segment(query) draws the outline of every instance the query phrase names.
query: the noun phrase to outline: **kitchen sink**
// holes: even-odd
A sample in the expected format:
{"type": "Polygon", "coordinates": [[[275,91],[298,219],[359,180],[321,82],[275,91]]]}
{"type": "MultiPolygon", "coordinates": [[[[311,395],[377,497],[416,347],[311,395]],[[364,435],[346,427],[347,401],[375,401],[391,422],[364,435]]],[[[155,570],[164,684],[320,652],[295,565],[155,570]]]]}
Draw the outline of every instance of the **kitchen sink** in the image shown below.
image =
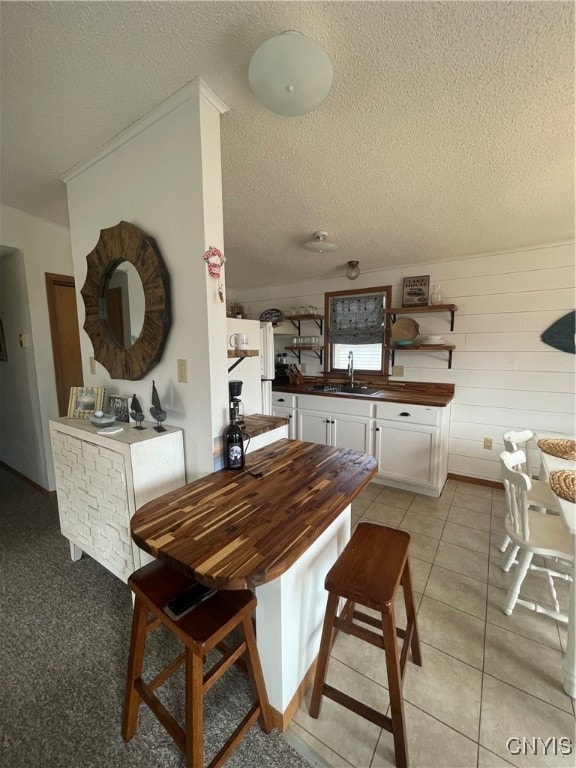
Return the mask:
{"type": "Polygon", "coordinates": [[[308,388],[308,391],[324,392],[334,394],[349,394],[369,396],[377,395],[382,393],[382,389],[362,386],[332,385],[324,385],[316,385],[308,388]]]}
{"type": "Polygon", "coordinates": [[[341,386],[339,389],[339,393],[346,394],[371,395],[380,394],[382,390],[380,388],[376,388],[357,386],[352,387],[350,386],[341,386]]]}

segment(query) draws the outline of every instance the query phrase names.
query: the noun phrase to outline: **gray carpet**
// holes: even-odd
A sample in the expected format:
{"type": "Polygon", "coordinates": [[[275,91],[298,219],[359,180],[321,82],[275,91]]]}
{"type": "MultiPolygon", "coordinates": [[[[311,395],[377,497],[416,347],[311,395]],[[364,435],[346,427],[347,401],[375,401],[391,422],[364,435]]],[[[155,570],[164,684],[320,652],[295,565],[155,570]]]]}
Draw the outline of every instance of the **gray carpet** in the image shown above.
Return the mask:
{"type": "MultiPolygon", "coordinates": [[[[76,564],[70,560],[68,542],[60,535],[56,502],[30,486],[0,465],[0,764],[12,768],[113,768],[117,766],[138,768],[184,766],[182,754],[145,705],[141,707],[137,734],[128,745],[121,739],[120,724],[132,605],[128,587],[85,554],[76,564]]],[[[249,707],[250,691],[247,678],[234,667],[213,688],[205,699],[205,762],[211,759],[249,707]]],[[[228,768],[306,768],[312,764],[299,754],[275,728],[268,736],[256,724],[226,764],[228,768]]],[[[146,669],[152,673],[175,655],[179,645],[162,627],[150,634],[146,669]]],[[[176,674],[162,689],[165,703],[182,723],[182,680],[176,674]]]]}

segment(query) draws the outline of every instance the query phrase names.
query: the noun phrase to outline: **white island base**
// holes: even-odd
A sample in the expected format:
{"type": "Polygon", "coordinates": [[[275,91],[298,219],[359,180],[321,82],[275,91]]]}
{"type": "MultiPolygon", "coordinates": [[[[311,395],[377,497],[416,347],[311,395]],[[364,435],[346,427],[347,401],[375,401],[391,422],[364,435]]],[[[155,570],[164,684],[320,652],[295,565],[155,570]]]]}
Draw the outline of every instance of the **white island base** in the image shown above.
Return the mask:
{"type": "Polygon", "coordinates": [[[281,576],[257,588],[256,630],[257,644],[268,694],[274,717],[274,725],[281,730],[285,730],[293,716],[305,691],[312,682],[320,643],[323,620],[327,601],[327,593],[323,586],[326,575],[350,539],[351,525],[351,507],[349,504],[334,522],[311,545],[292,567],[281,576]]]}

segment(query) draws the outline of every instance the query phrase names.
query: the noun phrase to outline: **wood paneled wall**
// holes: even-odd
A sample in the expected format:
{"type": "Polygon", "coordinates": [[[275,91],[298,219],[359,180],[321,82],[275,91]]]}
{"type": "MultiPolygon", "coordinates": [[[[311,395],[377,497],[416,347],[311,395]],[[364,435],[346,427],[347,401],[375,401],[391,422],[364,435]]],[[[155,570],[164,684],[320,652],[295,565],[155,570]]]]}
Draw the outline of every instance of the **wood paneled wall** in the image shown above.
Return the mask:
{"type": "MultiPolygon", "coordinates": [[[[390,284],[393,288],[393,305],[401,305],[402,277],[411,275],[430,274],[431,284],[441,283],[445,301],[459,305],[452,340],[456,347],[452,369],[448,371],[446,352],[397,352],[396,364],[404,366],[404,381],[452,382],[455,386],[450,435],[449,472],[493,480],[500,479],[499,454],[503,449],[502,433],[511,427],[565,433],[575,431],[575,356],[553,349],[542,342],[540,336],[553,322],[574,308],[575,282],[575,244],[561,244],[403,268],[364,273],[352,284],[344,277],[230,293],[234,300],[244,305],[250,317],[256,319],[265,308],[276,307],[288,311],[290,307],[311,304],[322,308],[324,292],[390,284]],[[483,448],[484,437],[493,438],[493,450],[483,448]]],[[[449,315],[423,315],[419,318],[421,333],[449,333],[449,315]]],[[[307,374],[321,370],[313,357],[303,354],[307,374]]]]}

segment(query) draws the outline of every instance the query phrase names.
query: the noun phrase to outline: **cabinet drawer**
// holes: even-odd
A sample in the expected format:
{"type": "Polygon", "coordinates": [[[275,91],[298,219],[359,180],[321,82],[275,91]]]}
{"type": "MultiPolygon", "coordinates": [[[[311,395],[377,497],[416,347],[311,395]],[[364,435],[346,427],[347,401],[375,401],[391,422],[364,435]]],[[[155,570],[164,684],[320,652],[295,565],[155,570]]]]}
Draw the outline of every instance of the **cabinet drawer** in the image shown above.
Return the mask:
{"type": "Polygon", "coordinates": [[[438,407],[418,405],[403,403],[377,403],[376,408],[376,418],[407,423],[414,423],[435,426],[439,424],[440,418],[440,410],[438,407]]]}
{"type": "Polygon", "coordinates": [[[329,397],[313,395],[300,395],[298,402],[298,407],[312,410],[321,411],[334,414],[345,414],[369,418],[372,414],[372,403],[368,401],[350,398],[340,395],[329,397]]]}
{"type": "Polygon", "coordinates": [[[276,392],[272,391],[272,405],[275,406],[276,405],[284,407],[293,408],[296,406],[297,395],[289,393],[276,392]]]}

